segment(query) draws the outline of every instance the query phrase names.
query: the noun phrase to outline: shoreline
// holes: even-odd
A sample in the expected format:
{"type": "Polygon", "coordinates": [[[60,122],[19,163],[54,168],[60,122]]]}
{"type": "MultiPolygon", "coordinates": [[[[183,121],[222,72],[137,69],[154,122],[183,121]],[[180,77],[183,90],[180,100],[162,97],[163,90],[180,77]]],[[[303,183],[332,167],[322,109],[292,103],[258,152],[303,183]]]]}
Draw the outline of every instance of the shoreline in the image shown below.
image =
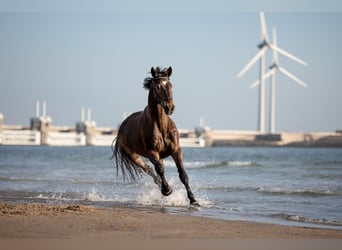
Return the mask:
{"type": "Polygon", "coordinates": [[[110,208],[98,208],[81,205],[59,205],[33,204],[19,204],[0,202],[0,239],[77,239],[81,238],[100,239],[240,239],[342,239],[342,230],[308,227],[288,226],[242,221],[231,221],[202,217],[171,214],[164,213],[160,211],[135,208],[114,207],[110,208]]]}

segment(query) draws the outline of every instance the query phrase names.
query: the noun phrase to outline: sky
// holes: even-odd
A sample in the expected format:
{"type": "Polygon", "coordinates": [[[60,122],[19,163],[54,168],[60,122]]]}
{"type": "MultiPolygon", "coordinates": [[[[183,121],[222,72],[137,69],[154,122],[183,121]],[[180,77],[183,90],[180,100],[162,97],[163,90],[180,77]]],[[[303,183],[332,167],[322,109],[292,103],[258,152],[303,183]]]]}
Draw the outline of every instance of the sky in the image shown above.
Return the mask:
{"type": "MultiPolygon", "coordinates": [[[[240,6],[247,1],[238,2],[214,0],[194,5],[195,1],[167,1],[164,6],[162,1],[150,1],[143,5],[141,1],[99,1],[71,1],[67,6],[66,1],[0,1],[0,112],[4,117],[4,124],[14,124],[29,125],[29,119],[35,115],[36,100],[47,101],[47,115],[52,118],[52,125],[74,126],[81,118],[81,107],[91,108],[93,120],[100,126],[116,127],[121,121],[123,112],[129,113],[145,109],[148,92],[142,88],[143,79],[148,76],[151,66],[173,67],[172,82],[176,108],[172,118],[179,128],[191,129],[199,125],[199,121],[202,116],[206,125],[213,129],[242,130],[257,130],[258,89],[250,89],[249,85],[258,79],[258,64],[254,65],[242,78],[236,78],[239,72],[258,51],[257,45],[261,42],[259,12],[264,9],[269,38],[274,25],[277,30],[277,45],[307,62],[306,67],[283,56],[279,56],[280,65],[305,82],[310,87],[304,88],[285,76],[277,73],[276,106],[276,131],[334,131],[342,128],[342,72],[341,68],[342,46],[342,5],[337,1],[300,1],[272,1],[273,5],[265,4],[259,6],[252,4],[240,6]]],[[[266,129],[268,129],[269,107],[269,81],[266,85],[266,129]]],[[[271,65],[272,51],[266,53],[266,66],[271,65]]]]}

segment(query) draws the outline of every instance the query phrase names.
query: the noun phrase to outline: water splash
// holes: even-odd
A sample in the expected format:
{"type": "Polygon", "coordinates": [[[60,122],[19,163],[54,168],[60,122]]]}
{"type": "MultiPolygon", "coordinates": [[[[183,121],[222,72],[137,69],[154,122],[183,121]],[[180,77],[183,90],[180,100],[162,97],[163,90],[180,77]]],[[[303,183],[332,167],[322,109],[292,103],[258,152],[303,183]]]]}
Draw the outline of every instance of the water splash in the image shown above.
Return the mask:
{"type": "MultiPolygon", "coordinates": [[[[157,185],[156,185],[148,179],[142,181],[142,187],[140,191],[137,195],[137,202],[139,205],[152,206],[161,206],[184,207],[189,207],[189,199],[187,198],[187,194],[183,184],[179,181],[178,177],[174,176],[170,178],[169,183],[173,190],[172,194],[169,196],[163,196],[160,191],[157,185]]],[[[194,192],[197,200],[202,207],[211,207],[213,204],[204,193],[198,193],[195,186],[194,192]]]]}
{"type": "Polygon", "coordinates": [[[84,194],[83,200],[88,201],[93,201],[91,202],[98,201],[108,201],[108,198],[98,193],[96,189],[94,187],[91,191],[84,194]]]}

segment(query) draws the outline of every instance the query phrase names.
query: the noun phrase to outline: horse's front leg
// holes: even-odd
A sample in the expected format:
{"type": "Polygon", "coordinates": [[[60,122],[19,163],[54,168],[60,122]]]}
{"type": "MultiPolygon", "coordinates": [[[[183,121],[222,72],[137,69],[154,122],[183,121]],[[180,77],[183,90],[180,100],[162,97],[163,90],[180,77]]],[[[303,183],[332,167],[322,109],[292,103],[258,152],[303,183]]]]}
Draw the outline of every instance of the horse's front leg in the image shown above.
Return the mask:
{"type": "Polygon", "coordinates": [[[163,162],[160,158],[158,153],[152,152],[150,152],[149,155],[149,159],[153,164],[155,166],[155,170],[158,175],[160,176],[162,184],[161,187],[161,192],[164,196],[168,196],[172,193],[172,189],[167,182],[165,177],[164,170],[163,162]]]}
{"type": "Polygon", "coordinates": [[[196,200],[190,188],[189,183],[188,176],[184,169],[182,153],[181,148],[179,148],[173,155],[172,153],[172,158],[173,158],[176,164],[181,182],[183,183],[186,189],[188,198],[189,198],[191,206],[192,205],[199,206],[199,204],[196,200]]]}

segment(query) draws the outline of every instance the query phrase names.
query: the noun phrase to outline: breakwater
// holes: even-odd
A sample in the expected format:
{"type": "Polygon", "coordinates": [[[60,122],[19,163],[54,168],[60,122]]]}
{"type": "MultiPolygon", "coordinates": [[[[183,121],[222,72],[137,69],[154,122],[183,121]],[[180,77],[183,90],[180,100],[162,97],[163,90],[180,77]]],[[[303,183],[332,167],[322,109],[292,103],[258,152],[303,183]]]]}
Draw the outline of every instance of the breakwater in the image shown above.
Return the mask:
{"type": "MultiPolygon", "coordinates": [[[[75,126],[54,126],[51,124],[52,118],[45,116],[39,117],[37,116],[30,119],[30,126],[20,125],[4,125],[3,121],[3,117],[0,112],[0,145],[35,145],[58,146],[110,146],[117,133],[117,128],[109,127],[97,127],[95,122],[90,119],[86,120],[83,119],[75,124],[75,126]]],[[[180,142],[182,147],[204,147],[206,144],[202,136],[197,136],[193,130],[180,129],[180,142]]]]}
{"type": "Polygon", "coordinates": [[[260,133],[257,131],[243,131],[221,130],[210,130],[206,132],[206,145],[211,146],[282,146],[291,146],[314,147],[342,147],[342,131],[328,132],[281,132],[270,134],[264,133],[260,133]]]}

